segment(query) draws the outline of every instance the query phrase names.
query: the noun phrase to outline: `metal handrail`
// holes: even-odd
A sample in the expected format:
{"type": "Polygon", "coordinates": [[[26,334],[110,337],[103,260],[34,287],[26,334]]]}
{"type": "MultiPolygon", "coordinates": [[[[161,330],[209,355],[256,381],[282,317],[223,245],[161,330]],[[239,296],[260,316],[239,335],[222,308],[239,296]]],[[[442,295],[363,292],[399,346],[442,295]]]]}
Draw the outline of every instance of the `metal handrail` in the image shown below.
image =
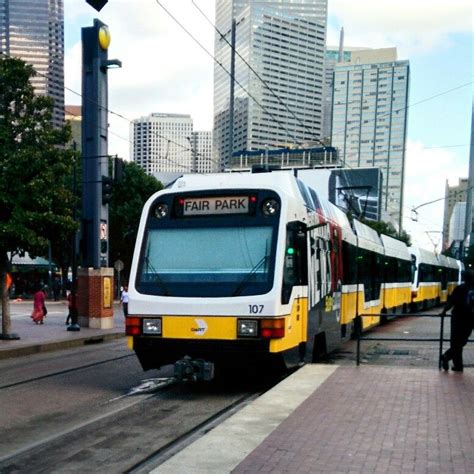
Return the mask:
{"type": "MultiPolygon", "coordinates": [[[[441,371],[442,365],[443,342],[451,340],[448,338],[444,338],[444,321],[445,317],[451,317],[451,315],[443,314],[427,314],[419,313],[415,314],[411,313],[403,313],[399,314],[391,313],[384,313],[382,314],[364,314],[356,315],[355,318],[357,341],[356,366],[360,366],[360,344],[362,340],[367,341],[398,341],[421,342],[439,342],[439,354],[438,367],[441,371]],[[440,318],[440,337],[435,339],[431,338],[385,338],[363,337],[362,334],[362,317],[389,317],[391,316],[398,318],[403,317],[435,317],[440,318]]],[[[474,340],[468,340],[468,342],[474,342],[474,340]]]]}

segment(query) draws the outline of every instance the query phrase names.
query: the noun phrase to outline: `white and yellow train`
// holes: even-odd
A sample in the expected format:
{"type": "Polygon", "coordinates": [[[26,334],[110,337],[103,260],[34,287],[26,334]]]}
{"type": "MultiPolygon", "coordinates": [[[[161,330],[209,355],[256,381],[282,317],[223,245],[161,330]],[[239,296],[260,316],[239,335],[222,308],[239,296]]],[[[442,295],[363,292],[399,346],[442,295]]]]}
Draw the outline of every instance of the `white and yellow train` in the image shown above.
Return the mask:
{"type": "Polygon", "coordinates": [[[459,281],[461,268],[456,260],[438,256],[422,249],[410,248],[400,241],[378,233],[355,219],[351,224],[345,214],[334,205],[318,197],[317,190],[310,189],[290,171],[276,171],[269,173],[234,173],[203,175],[185,175],[149,199],[143,210],[133,260],[129,285],[129,316],[125,322],[130,344],[145,370],[184,360],[179,370],[192,371],[201,376],[210,367],[256,366],[281,367],[316,358],[335,349],[353,333],[355,318],[357,314],[374,314],[363,318],[363,329],[380,323],[380,313],[395,314],[443,302],[459,281]]]}

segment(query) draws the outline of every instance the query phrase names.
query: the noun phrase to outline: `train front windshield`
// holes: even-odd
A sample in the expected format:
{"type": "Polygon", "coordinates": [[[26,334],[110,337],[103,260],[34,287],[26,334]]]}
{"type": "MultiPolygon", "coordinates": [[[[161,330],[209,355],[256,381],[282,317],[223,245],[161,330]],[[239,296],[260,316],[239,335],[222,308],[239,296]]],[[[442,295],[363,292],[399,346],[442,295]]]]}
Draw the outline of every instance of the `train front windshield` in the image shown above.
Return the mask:
{"type": "Polygon", "coordinates": [[[139,293],[176,297],[223,297],[264,294],[272,290],[276,229],[272,226],[243,226],[164,228],[150,228],[147,232],[136,286],[139,293]]]}

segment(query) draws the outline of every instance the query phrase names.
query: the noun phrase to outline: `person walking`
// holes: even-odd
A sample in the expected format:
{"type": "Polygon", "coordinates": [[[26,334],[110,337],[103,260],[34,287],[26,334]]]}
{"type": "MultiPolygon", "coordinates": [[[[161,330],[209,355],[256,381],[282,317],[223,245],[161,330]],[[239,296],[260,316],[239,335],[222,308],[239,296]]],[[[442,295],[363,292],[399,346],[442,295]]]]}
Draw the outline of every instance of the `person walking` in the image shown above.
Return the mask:
{"type": "Polygon", "coordinates": [[[442,355],[441,362],[444,370],[449,370],[449,361],[453,362],[452,370],[458,372],[463,372],[463,348],[466,344],[472,332],[474,323],[474,274],[468,270],[465,274],[465,282],[456,287],[450,296],[441,314],[445,315],[448,310],[452,308],[451,317],[451,325],[450,348],[442,355]]]}
{"type": "Polygon", "coordinates": [[[45,304],[45,292],[41,287],[34,295],[34,300],[33,309],[31,317],[36,324],[44,324],[44,317],[46,316],[47,312],[45,304]]]}
{"type": "Polygon", "coordinates": [[[124,317],[127,317],[128,315],[128,305],[129,301],[128,288],[129,287],[125,286],[121,294],[121,298],[120,301],[123,306],[123,309],[124,317]]]}

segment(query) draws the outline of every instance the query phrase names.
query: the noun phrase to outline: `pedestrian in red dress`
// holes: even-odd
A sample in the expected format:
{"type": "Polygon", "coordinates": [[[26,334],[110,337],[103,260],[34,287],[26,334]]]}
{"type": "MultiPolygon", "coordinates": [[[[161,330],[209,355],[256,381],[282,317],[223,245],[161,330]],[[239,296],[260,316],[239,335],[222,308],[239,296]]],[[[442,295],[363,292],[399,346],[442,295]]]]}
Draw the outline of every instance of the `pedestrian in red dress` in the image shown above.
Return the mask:
{"type": "Polygon", "coordinates": [[[47,311],[46,312],[45,299],[45,294],[43,290],[39,289],[34,296],[34,304],[33,311],[31,317],[36,324],[43,324],[47,311]]]}

